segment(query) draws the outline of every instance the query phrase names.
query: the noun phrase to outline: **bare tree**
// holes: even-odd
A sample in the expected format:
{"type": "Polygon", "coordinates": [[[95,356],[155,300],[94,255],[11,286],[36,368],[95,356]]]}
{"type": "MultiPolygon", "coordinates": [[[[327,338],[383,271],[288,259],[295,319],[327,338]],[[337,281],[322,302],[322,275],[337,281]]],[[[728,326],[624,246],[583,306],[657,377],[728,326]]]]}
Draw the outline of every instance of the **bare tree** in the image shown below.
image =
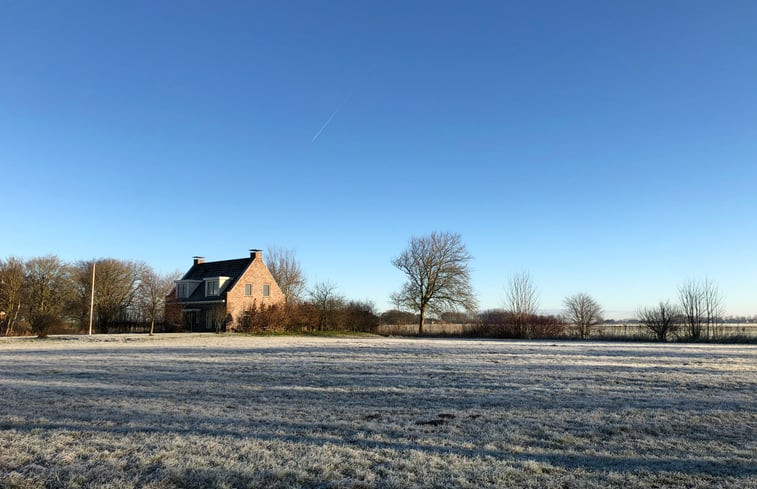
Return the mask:
{"type": "Polygon", "coordinates": [[[681,318],[690,338],[695,340],[700,338],[702,333],[704,317],[704,292],[701,284],[695,280],[689,280],[678,288],[681,313],[681,318]]]}
{"type": "Polygon", "coordinates": [[[538,301],[537,292],[530,275],[526,271],[512,276],[509,282],[506,298],[506,310],[517,315],[526,316],[536,314],[538,307],[538,301]]]}
{"type": "Polygon", "coordinates": [[[4,331],[4,335],[9,336],[14,334],[14,328],[19,318],[22,305],[22,296],[24,281],[24,263],[22,259],[14,257],[10,257],[6,260],[0,260],[0,331],[4,331]]]}
{"type": "Polygon", "coordinates": [[[506,293],[506,305],[505,310],[512,315],[518,335],[525,338],[531,337],[531,320],[536,314],[538,307],[538,300],[536,288],[530,276],[527,272],[522,272],[512,276],[506,293]]]}
{"type": "Polygon", "coordinates": [[[399,304],[419,313],[419,334],[423,334],[423,325],[427,312],[439,313],[460,308],[470,311],[475,310],[477,303],[472,290],[470,276],[470,267],[469,263],[472,258],[462,242],[460,234],[444,232],[434,232],[429,235],[411,238],[407,249],[399,256],[392,261],[393,265],[405,273],[408,279],[400,291],[392,295],[391,302],[399,304]]]}
{"type": "Polygon", "coordinates": [[[174,281],[181,277],[181,273],[177,271],[169,274],[163,275],[157,273],[150,267],[145,267],[141,274],[140,281],[137,293],[136,303],[140,311],[150,322],[150,328],[149,335],[153,337],[155,322],[162,320],[165,309],[165,304],[166,296],[170,293],[174,286],[174,281]]]}
{"type": "Polygon", "coordinates": [[[704,300],[704,320],[706,327],[706,333],[708,338],[718,336],[721,332],[719,326],[722,322],[724,311],[723,299],[718,288],[717,284],[706,278],[702,285],[704,300]]]}
{"type": "Polygon", "coordinates": [[[637,314],[640,321],[643,325],[656,335],[657,340],[662,341],[666,341],[669,334],[675,333],[677,331],[682,319],[681,313],[679,309],[668,301],[664,302],[661,301],[657,306],[649,308],[640,308],[637,314]]]}
{"type": "Polygon", "coordinates": [[[403,310],[403,302],[401,297],[397,294],[392,294],[390,297],[390,301],[393,305],[394,306],[394,310],[399,311],[403,310]]]}
{"type": "Polygon", "coordinates": [[[210,319],[212,323],[213,328],[216,334],[219,334],[227,331],[228,325],[232,322],[232,318],[231,314],[227,313],[224,307],[215,307],[210,310],[210,319]]]}
{"type": "Polygon", "coordinates": [[[592,297],[585,293],[579,293],[569,297],[564,300],[565,312],[565,316],[568,321],[574,325],[581,339],[586,339],[590,336],[592,327],[597,324],[602,322],[602,308],[592,297]]]}
{"type": "Polygon", "coordinates": [[[339,310],[345,304],[345,298],[335,292],[337,289],[335,285],[329,282],[317,282],[309,292],[310,298],[318,314],[318,324],[317,328],[320,332],[329,327],[335,327],[337,322],[336,316],[339,310]]]}
{"type": "Polygon", "coordinates": [[[24,306],[27,319],[34,333],[41,337],[46,336],[50,328],[63,322],[69,302],[72,288],[70,268],[56,256],[47,256],[31,259],[25,263],[24,294],[24,306]]]}
{"type": "Polygon", "coordinates": [[[305,278],[300,265],[295,256],[295,251],[288,249],[277,247],[271,247],[267,252],[267,267],[284,294],[287,301],[293,301],[298,302],[302,300],[306,284],[305,278]]]}
{"type": "Polygon", "coordinates": [[[683,323],[684,323],[690,338],[696,340],[704,335],[707,339],[716,333],[716,325],[723,313],[722,299],[716,284],[708,279],[702,281],[690,280],[679,287],[679,296],[683,323]]]}

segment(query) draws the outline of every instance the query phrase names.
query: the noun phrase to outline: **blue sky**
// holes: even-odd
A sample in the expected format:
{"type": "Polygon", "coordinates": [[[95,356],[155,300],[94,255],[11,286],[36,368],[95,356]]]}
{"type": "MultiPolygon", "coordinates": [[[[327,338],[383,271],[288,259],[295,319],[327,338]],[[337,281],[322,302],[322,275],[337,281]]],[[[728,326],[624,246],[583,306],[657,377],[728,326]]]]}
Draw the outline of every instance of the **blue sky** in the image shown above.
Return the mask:
{"type": "Polygon", "coordinates": [[[563,297],[583,290],[597,297],[612,318],[630,316],[638,306],[676,296],[676,287],[687,279],[708,277],[719,284],[731,314],[757,314],[757,56],[757,2],[745,1],[330,2],[54,2],[0,1],[0,167],[3,177],[0,257],[57,254],[67,260],[102,257],[145,260],[161,272],[187,268],[194,254],[213,260],[245,256],[248,248],[276,245],[295,249],[311,283],[329,279],[347,297],[372,300],[385,310],[389,294],[400,287],[404,277],[390,263],[411,237],[436,230],[459,232],[473,256],[473,280],[482,308],[501,306],[510,275],[529,270],[545,310],[559,310],[563,297]]]}

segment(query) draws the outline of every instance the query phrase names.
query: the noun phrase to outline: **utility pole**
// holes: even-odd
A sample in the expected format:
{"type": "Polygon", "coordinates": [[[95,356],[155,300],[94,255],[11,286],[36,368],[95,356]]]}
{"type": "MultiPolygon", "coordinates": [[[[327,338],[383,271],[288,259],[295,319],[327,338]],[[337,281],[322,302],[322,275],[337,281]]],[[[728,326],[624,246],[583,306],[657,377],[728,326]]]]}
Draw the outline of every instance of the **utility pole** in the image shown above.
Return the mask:
{"type": "Polygon", "coordinates": [[[95,283],[95,272],[96,262],[93,261],[92,281],[91,296],[90,308],[89,323],[89,330],[88,334],[91,336],[93,333],[93,313],[94,305],[95,283]]]}

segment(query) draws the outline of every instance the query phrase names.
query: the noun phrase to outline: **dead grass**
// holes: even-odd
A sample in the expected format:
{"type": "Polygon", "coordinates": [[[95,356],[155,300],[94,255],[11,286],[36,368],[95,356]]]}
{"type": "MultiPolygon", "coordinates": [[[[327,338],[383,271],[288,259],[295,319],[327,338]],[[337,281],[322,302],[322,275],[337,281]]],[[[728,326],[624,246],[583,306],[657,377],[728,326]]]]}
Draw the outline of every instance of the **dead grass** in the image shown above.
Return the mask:
{"type": "Polygon", "coordinates": [[[138,335],[44,340],[23,339],[0,341],[0,486],[10,488],[74,487],[148,488],[335,487],[757,487],[757,405],[757,347],[749,345],[698,345],[360,338],[267,337],[195,335],[138,335]]]}

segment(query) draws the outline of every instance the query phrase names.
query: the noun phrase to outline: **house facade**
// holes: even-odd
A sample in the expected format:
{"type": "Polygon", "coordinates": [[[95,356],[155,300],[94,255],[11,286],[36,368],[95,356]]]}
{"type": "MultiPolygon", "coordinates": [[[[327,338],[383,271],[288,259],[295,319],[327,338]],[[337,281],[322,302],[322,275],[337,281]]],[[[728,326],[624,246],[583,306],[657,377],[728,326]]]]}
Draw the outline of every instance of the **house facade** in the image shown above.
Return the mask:
{"type": "Polygon", "coordinates": [[[261,250],[250,250],[250,255],[246,258],[209,262],[200,257],[194,257],[192,266],[183,277],[175,282],[176,286],[166,302],[166,315],[181,323],[186,331],[196,332],[209,331],[231,331],[238,328],[243,320],[245,311],[255,308],[284,303],[286,298],[264,263],[261,250]]]}

